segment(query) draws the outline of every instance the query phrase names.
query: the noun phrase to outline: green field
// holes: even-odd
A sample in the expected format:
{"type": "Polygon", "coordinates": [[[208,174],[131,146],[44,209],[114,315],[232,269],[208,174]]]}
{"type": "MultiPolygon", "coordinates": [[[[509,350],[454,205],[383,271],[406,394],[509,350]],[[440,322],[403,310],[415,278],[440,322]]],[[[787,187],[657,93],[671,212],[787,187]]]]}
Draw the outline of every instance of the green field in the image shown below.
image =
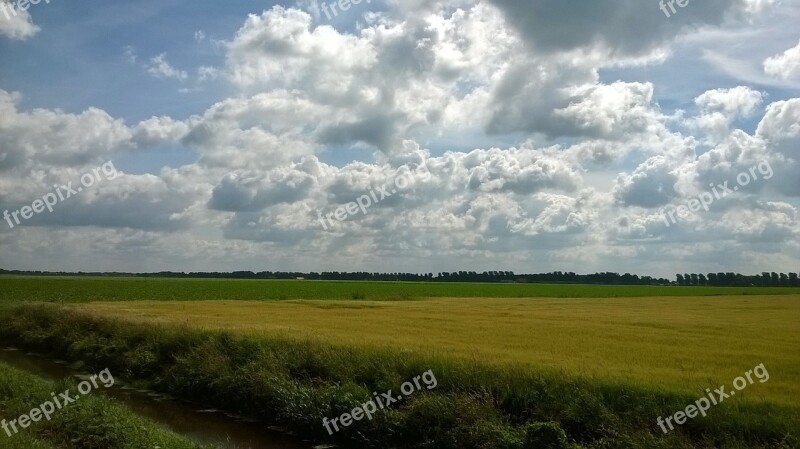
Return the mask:
{"type": "Polygon", "coordinates": [[[791,295],[800,295],[800,288],[758,288],[629,286],[523,284],[425,283],[255,280],[205,279],[113,278],[33,277],[7,277],[0,277],[0,303],[24,301],[65,302],[152,300],[272,300],[295,299],[354,299],[393,300],[413,298],[455,297],[462,298],[520,298],[527,297],[582,298],[683,296],[791,295]]]}

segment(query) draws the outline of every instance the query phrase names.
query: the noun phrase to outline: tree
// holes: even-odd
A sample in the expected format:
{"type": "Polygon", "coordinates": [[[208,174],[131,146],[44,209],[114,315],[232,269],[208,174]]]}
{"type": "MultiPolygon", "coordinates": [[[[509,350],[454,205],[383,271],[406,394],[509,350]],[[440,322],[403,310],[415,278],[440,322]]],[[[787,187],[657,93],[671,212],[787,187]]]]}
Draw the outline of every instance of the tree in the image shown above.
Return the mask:
{"type": "Polygon", "coordinates": [[[725,273],[719,272],[721,273],[717,273],[718,285],[721,286],[727,286],[728,284],[727,278],[725,273]]]}

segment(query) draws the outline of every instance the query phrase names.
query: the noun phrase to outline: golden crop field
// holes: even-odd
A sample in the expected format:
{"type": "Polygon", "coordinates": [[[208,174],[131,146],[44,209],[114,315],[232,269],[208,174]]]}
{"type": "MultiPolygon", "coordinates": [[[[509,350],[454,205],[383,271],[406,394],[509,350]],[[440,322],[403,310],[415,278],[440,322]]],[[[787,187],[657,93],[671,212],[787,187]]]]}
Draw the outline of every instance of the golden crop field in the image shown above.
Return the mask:
{"type": "Polygon", "coordinates": [[[274,302],[252,301],[207,301],[185,302],[144,301],[82,304],[71,306],[87,312],[137,322],[161,323],[255,334],[277,335],[316,339],[343,345],[379,345],[443,356],[467,357],[486,363],[519,363],[538,369],[562,371],[566,375],[637,383],[688,392],[724,385],[763,362],[771,375],[769,381],[752,385],[737,397],[795,406],[800,389],[800,296],[753,296],[747,297],[629,298],[601,299],[432,299],[409,301],[359,301],[301,300],[274,302]]]}

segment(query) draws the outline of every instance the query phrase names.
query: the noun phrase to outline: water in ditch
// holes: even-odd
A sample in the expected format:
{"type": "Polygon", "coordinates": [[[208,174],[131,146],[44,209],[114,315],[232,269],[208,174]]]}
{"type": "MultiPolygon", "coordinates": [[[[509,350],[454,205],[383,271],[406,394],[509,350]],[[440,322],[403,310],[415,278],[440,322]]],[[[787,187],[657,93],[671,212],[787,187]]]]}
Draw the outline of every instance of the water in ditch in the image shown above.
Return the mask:
{"type": "MultiPolygon", "coordinates": [[[[204,409],[154,392],[130,388],[117,378],[115,384],[111,388],[100,390],[105,394],[118,400],[136,413],[158,423],[171,430],[201,444],[211,444],[224,449],[312,449],[311,444],[260,423],[217,410],[204,409]]],[[[66,362],[53,360],[40,356],[11,348],[0,349],[0,362],[49,380],[59,380],[69,377],[85,380],[85,374],[70,368],[66,362]]]]}

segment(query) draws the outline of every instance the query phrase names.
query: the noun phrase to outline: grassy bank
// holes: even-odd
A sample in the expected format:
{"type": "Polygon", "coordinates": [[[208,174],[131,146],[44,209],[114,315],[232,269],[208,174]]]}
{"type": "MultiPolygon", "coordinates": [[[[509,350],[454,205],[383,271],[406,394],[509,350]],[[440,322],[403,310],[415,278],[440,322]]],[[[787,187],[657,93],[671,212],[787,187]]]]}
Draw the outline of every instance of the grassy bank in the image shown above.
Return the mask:
{"type": "MultiPolygon", "coordinates": [[[[43,418],[24,429],[16,425],[20,433],[9,435],[0,429],[0,447],[7,449],[151,449],[155,448],[174,449],[201,449],[201,447],[150,422],[137,416],[124,407],[98,393],[83,397],[53,413],[49,421],[43,418]]],[[[29,413],[34,408],[47,401],[52,401],[52,394],[69,390],[73,397],[78,390],[75,383],[67,381],[53,383],[0,363],[0,416],[8,421],[29,413]]]]}
{"type": "Polygon", "coordinates": [[[27,306],[3,313],[0,337],[24,347],[86,362],[90,368],[107,367],[127,378],[149,380],[155,388],[187,399],[256,416],[320,441],[339,442],[351,447],[451,449],[644,448],[650,449],[701,448],[793,448],[799,445],[800,419],[796,409],[768,404],[734,402],[719,404],[706,419],[694,419],[665,436],[656,425],[657,416],[668,416],[694,402],[697,396],[617,383],[577,380],[512,367],[492,368],[454,359],[352,347],[339,347],[276,337],[240,336],[222,332],[204,332],[188,328],[134,324],[88,316],[53,306],[27,306]],[[322,427],[322,419],[336,417],[371,399],[372,392],[397,391],[402,383],[431,369],[439,382],[436,389],[418,393],[369,421],[359,421],[330,438],[322,427]]]}
{"type": "Polygon", "coordinates": [[[667,287],[579,285],[515,284],[425,283],[357,282],[202,279],[118,278],[83,278],[17,277],[1,276],[0,281],[0,304],[20,301],[53,302],[119,301],[138,300],[274,300],[297,299],[350,299],[391,300],[434,297],[493,298],[547,297],[558,298],[599,298],[622,297],[753,295],[800,295],[800,288],[737,288],[715,287],[667,287]]]}

